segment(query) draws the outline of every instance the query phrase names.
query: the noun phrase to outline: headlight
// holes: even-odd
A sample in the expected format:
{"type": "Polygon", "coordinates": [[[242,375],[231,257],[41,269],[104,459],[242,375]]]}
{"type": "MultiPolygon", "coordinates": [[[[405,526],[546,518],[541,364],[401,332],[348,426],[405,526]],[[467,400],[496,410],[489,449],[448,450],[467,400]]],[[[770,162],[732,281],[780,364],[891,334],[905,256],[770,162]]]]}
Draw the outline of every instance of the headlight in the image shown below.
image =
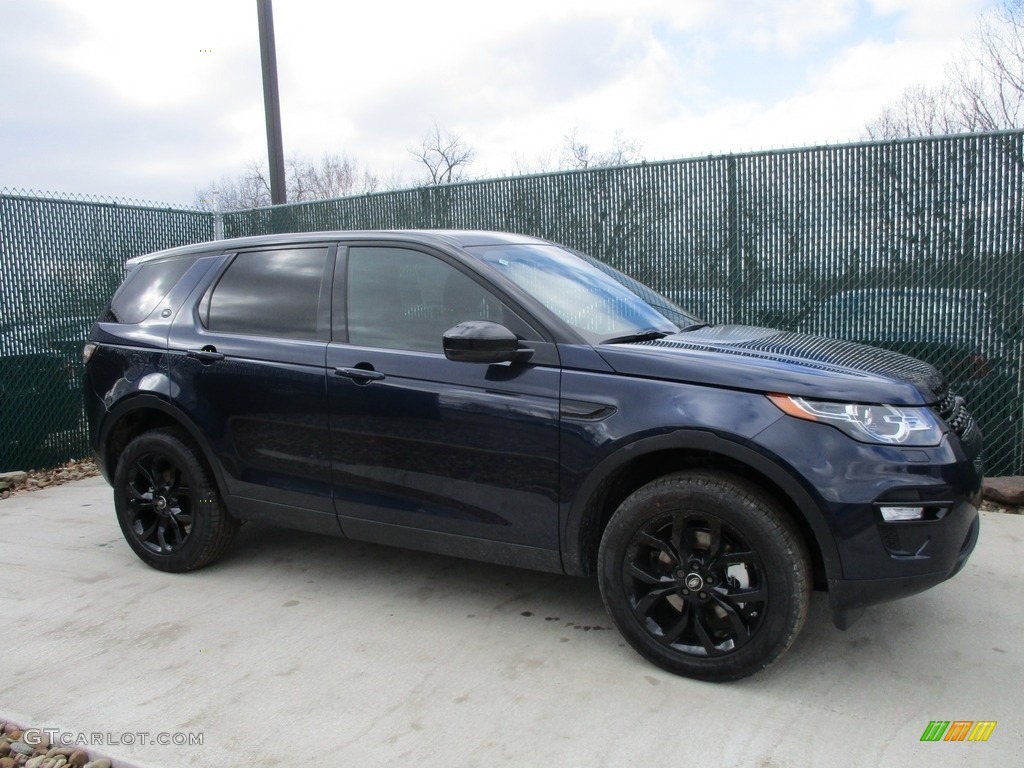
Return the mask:
{"type": "Polygon", "coordinates": [[[913,446],[935,446],[940,443],[944,432],[941,423],[929,408],[897,406],[876,404],[848,404],[825,401],[815,401],[793,396],[773,394],[768,398],[784,412],[797,418],[829,424],[839,429],[852,438],[861,442],[877,444],[913,446]]]}

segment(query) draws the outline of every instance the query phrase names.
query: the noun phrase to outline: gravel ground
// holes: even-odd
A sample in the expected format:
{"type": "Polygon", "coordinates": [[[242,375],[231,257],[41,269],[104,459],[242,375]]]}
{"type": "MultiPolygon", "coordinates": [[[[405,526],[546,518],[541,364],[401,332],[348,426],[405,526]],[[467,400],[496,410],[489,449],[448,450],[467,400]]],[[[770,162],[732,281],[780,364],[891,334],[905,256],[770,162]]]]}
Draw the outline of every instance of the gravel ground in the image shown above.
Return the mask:
{"type": "Polygon", "coordinates": [[[103,757],[92,758],[87,750],[73,746],[51,745],[46,731],[29,728],[23,728],[16,723],[0,723],[0,733],[4,734],[0,740],[0,768],[15,768],[19,766],[30,768],[111,768],[111,761],[103,757]]]}
{"type": "Polygon", "coordinates": [[[1024,507],[1018,506],[1010,506],[999,504],[989,500],[984,500],[981,506],[981,510],[989,512],[999,512],[1019,515],[1024,514],[1024,507]]]}
{"type": "Polygon", "coordinates": [[[70,460],[62,465],[47,469],[26,471],[26,481],[14,483],[10,488],[6,488],[0,491],[0,499],[5,499],[11,496],[30,492],[98,475],[99,473],[92,459],[70,460]]]}

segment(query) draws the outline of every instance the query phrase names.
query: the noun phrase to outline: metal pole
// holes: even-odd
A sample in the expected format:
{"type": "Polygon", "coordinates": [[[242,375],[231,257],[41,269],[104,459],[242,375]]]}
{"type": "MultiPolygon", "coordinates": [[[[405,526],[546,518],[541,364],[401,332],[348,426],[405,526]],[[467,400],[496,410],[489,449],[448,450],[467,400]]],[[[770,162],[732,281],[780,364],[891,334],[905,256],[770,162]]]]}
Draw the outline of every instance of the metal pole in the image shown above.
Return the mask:
{"type": "Polygon", "coordinates": [[[270,183],[272,204],[276,205],[286,203],[286,194],[282,134],[277,71],[276,54],[271,0],[257,0],[265,109],[267,134],[270,183]]]}

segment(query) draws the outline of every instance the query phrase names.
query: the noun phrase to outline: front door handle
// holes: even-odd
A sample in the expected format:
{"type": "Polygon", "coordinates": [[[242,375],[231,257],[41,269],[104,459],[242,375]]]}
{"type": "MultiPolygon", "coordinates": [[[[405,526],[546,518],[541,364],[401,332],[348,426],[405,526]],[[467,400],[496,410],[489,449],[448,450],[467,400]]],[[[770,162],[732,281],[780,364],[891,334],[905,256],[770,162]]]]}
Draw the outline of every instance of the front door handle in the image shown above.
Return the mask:
{"type": "Polygon", "coordinates": [[[354,380],[358,383],[364,384],[373,381],[377,381],[385,379],[385,374],[370,369],[338,367],[335,370],[335,375],[346,377],[354,380]]]}
{"type": "Polygon", "coordinates": [[[209,344],[201,349],[189,349],[186,353],[189,358],[197,359],[204,365],[219,361],[224,359],[225,355],[216,351],[216,348],[209,344]]]}

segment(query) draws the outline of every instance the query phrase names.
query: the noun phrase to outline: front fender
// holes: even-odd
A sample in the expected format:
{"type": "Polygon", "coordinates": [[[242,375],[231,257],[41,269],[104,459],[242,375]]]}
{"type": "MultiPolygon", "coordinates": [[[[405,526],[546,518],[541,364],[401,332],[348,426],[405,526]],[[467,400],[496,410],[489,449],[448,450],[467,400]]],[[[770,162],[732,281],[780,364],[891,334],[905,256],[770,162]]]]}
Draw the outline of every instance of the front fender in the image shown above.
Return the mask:
{"type": "Polygon", "coordinates": [[[563,569],[571,575],[588,575],[593,573],[592,543],[600,540],[601,531],[596,528],[604,523],[602,498],[614,481],[639,462],[658,454],[680,452],[699,455],[709,468],[726,463],[734,469],[738,464],[751,470],[744,477],[770,485],[783,502],[807,525],[821,554],[826,578],[841,578],[841,565],[835,541],[821,508],[815,501],[810,491],[792,474],[755,448],[707,430],[681,430],[640,438],[623,445],[606,457],[589,473],[563,514],[562,541],[563,569]]]}

